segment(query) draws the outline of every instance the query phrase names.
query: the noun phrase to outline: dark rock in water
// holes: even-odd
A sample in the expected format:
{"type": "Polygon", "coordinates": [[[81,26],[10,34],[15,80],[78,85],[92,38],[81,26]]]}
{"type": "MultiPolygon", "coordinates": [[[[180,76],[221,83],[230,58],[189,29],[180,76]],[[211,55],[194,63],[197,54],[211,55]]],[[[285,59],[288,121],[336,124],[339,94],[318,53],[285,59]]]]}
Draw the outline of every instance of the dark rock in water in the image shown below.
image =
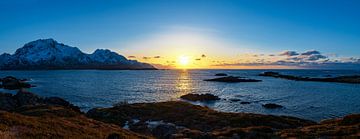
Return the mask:
{"type": "Polygon", "coordinates": [[[41,104],[43,103],[42,98],[41,98],[38,96],[32,93],[24,91],[19,91],[13,98],[17,101],[19,106],[30,105],[36,105],[41,104]]]}
{"type": "Polygon", "coordinates": [[[23,79],[18,79],[14,77],[10,76],[9,76],[7,77],[6,77],[2,79],[1,80],[2,83],[1,87],[3,87],[5,89],[14,90],[24,88],[28,88],[32,87],[31,84],[24,82],[27,80],[23,79]]]}
{"type": "Polygon", "coordinates": [[[276,104],[272,103],[268,103],[268,104],[261,105],[265,108],[270,109],[283,108],[283,106],[276,104]]]}
{"type": "Polygon", "coordinates": [[[12,94],[8,93],[0,93],[0,110],[10,111],[11,110],[15,109],[17,106],[17,101],[16,101],[11,97],[13,97],[12,94]]]}
{"type": "Polygon", "coordinates": [[[265,72],[260,74],[259,75],[259,76],[263,76],[270,77],[286,79],[290,80],[301,81],[307,81],[324,82],[330,82],[347,83],[360,84],[360,76],[356,75],[352,76],[344,76],[334,77],[318,78],[304,77],[288,75],[283,75],[277,72],[265,72]]]}
{"type": "Polygon", "coordinates": [[[227,82],[231,83],[240,82],[259,82],[262,80],[250,79],[241,79],[238,77],[230,76],[226,76],[228,77],[224,77],[212,79],[207,79],[203,81],[208,81],[223,82],[227,82]]]}
{"type": "Polygon", "coordinates": [[[278,72],[274,72],[268,71],[270,72],[264,72],[258,75],[261,76],[277,76],[280,74],[278,72]]]}
{"type": "Polygon", "coordinates": [[[242,102],[239,104],[250,104],[250,102],[242,102]]]}
{"type": "Polygon", "coordinates": [[[235,102],[242,101],[239,99],[229,99],[230,101],[235,102]]]}
{"type": "Polygon", "coordinates": [[[161,124],[157,126],[152,130],[152,134],[156,137],[160,139],[166,139],[171,138],[171,136],[177,132],[176,126],[172,124],[161,124]]]}
{"type": "Polygon", "coordinates": [[[187,94],[180,97],[183,99],[193,101],[212,101],[219,100],[221,99],[217,96],[210,94],[187,94]]]}
{"type": "Polygon", "coordinates": [[[227,74],[223,73],[219,73],[215,74],[215,76],[229,76],[227,74]]]}

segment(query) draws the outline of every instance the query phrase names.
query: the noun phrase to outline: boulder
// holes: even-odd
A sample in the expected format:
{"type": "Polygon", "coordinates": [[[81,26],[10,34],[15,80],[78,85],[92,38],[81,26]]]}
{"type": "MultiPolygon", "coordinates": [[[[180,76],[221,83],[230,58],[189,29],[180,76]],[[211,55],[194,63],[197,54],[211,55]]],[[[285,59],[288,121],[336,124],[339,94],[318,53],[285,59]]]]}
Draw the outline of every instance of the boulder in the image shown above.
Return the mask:
{"type": "Polygon", "coordinates": [[[238,77],[230,76],[226,76],[228,77],[223,77],[211,79],[207,79],[203,81],[207,81],[222,82],[234,83],[239,82],[261,82],[261,80],[251,79],[242,79],[238,77]]]}
{"type": "Polygon", "coordinates": [[[215,74],[215,76],[229,76],[227,74],[223,73],[219,73],[215,74]]]}
{"type": "Polygon", "coordinates": [[[13,97],[18,103],[19,106],[30,105],[36,105],[44,103],[42,102],[42,98],[41,98],[35,94],[22,90],[20,91],[15,95],[13,97]]]}
{"type": "Polygon", "coordinates": [[[75,106],[67,101],[61,98],[57,97],[48,97],[43,100],[44,104],[56,106],[61,106],[70,108],[75,111],[78,112],[80,112],[80,108],[76,106],[75,106]]]}
{"type": "Polygon", "coordinates": [[[181,96],[181,98],[186,100],[193,101],[212,101],[219,100],[221,99],[217,96],[210,94],[188,94],[181,96]]]}
{"type": "Polygon", "coordinates": [[[265,108],[270,109],[283,108],[283,106],[276,104],[272,103],[268,103],[268,104],[261,105],[265,108]]]}
{"type": "Polygon", "coordinates": [[[24,82],[27,80],[21,80],[11,76],[7,76],[9,77],[6,77],[1,80],[2,84],[1,86],[5,89],[14,90],[24,88],[30,88],[31,86],[31,84],[24,82]]]}

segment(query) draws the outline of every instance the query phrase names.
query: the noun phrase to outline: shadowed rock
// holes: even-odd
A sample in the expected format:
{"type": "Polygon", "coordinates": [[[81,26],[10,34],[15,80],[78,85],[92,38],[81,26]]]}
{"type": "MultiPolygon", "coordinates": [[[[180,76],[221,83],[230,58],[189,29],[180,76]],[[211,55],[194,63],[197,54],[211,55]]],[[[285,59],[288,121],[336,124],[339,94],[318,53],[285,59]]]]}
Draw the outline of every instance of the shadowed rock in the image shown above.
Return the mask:
{"type": "Polygon", "coordinates": [[[217,96],[210,94],[188,94],[181,96],[181,98],[186,100],[193,101],[212,101],[219,100],[221,99],[217,96]]]}
{"type": "Polygon", "coordinates": [[[330,82],[347,83],[360,84],[360,76],[356,75],[352,76],[344,76],[334,77],[320,78],[316,78],[304,77],[288,75],[284,75],[277,72],[265,72],[258,75],[261,76],[272,77],[285,79],[299,81],[308,81],[325,82],[330,82]]]}
{"type": "Polygon", "coordinates": [[[36,106],[43,105],[56,106],[60,106],[68,108],[73,110],[77,112],[80,112],[80,108],[76,106],[61,98],[55,97],[44,98],[30,92],[24,91],[25,90],[21,90],[16,94],[14,95],[6,93],[0,93],[0,110],[12,111],[21,107],[26,106],[36,106]]]}
{"type": "Polygon", "coordinates": [[[6,77],[2,79],[1,78],[1,82],[2,84],[0,86],[1,87],[5,88],[3,89],[14,90],[24,88],[28,88],[32,87],[31,84],[25,82],[28,80],[24,79],[18,79],[14,77],[10,76],[7,77],[6,77]]]}
{"type": "Polygon", "coordinates": [[[229,76],[227,74],[223,73],[219,73],[215,74],[215,76],[229,76]]]}
{"type": "Polygon", "coordinates": [[[229,76],[225,77],[223,77],[212,79],[207,79],[203,81],[207,81],[222,82],[234,83],[239,82],[261,82],[261,80],[251,79],[243,79],[239,77],[229,76]]]}
{"type": "Polygon", "coordinates": [[[268,104],[261,105],[265,108],[270,109],[283,108],[283,106],[276,104],[272,103],[268,103],[268,104]]]}
{"type": "Polygon", "coordinates": [[[240,99],[232,98],[234,99],[229,99],[230,101],[235,102],[242,101],[240,99]]]}

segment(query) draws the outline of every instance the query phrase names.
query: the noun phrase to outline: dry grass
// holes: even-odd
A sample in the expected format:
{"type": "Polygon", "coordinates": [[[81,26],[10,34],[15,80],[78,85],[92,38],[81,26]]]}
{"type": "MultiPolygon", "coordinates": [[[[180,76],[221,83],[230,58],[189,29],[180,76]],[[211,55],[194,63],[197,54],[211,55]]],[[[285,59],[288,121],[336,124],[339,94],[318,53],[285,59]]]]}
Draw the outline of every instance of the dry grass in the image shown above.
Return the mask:
{"type": "MultiPolygon", "coordinates": [[[[97,139],[106,138],[111,134],[116,134],[120,138],[126,138],[130,139],[137,138],[149,138],[132,132],[122,129],[116,125],[108,124],[94,120],[88,118],[81,114],[63,117],[56,114],[48,114],[52,111],[64,111],[64,109],[60,107],[50,107],[52,108],[47,110],[43,107],[37,111],[47,111],[44,113],[40,113],[35,116],[21,115],[23,114],[4,112],[6,111],[0,111],[0,138],[41,138],[75,138],[79,139],[84,138],[90,139],[91,138],[97,139]]],[[[37,110],[33,108],[33,112],[37,110]]]]}

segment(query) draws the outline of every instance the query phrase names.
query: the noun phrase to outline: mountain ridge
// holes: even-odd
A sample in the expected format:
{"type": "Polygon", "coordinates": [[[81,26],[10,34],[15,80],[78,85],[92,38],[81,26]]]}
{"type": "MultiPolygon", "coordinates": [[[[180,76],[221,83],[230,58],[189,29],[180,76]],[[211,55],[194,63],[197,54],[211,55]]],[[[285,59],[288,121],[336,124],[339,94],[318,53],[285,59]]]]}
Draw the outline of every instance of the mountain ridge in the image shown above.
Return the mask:
{"type": "Polygon", "coordinates": [[[40,39],[27,43],[22,47],[16,50],[14,54],[10,54],[6,53],[0,55],[0,70],[42,70],[65,69],[96,69],[119,70],[155,70],[156,68],[150,64],[144,63],[139,62],[135,60],[128,60],[123,56],[117,53],[107,49],[99,49],[95,50],[92,54],[87,54],[81,51],[79,48],[70,46],[60,43],[50,37],[49,39],[40,39]]]}

